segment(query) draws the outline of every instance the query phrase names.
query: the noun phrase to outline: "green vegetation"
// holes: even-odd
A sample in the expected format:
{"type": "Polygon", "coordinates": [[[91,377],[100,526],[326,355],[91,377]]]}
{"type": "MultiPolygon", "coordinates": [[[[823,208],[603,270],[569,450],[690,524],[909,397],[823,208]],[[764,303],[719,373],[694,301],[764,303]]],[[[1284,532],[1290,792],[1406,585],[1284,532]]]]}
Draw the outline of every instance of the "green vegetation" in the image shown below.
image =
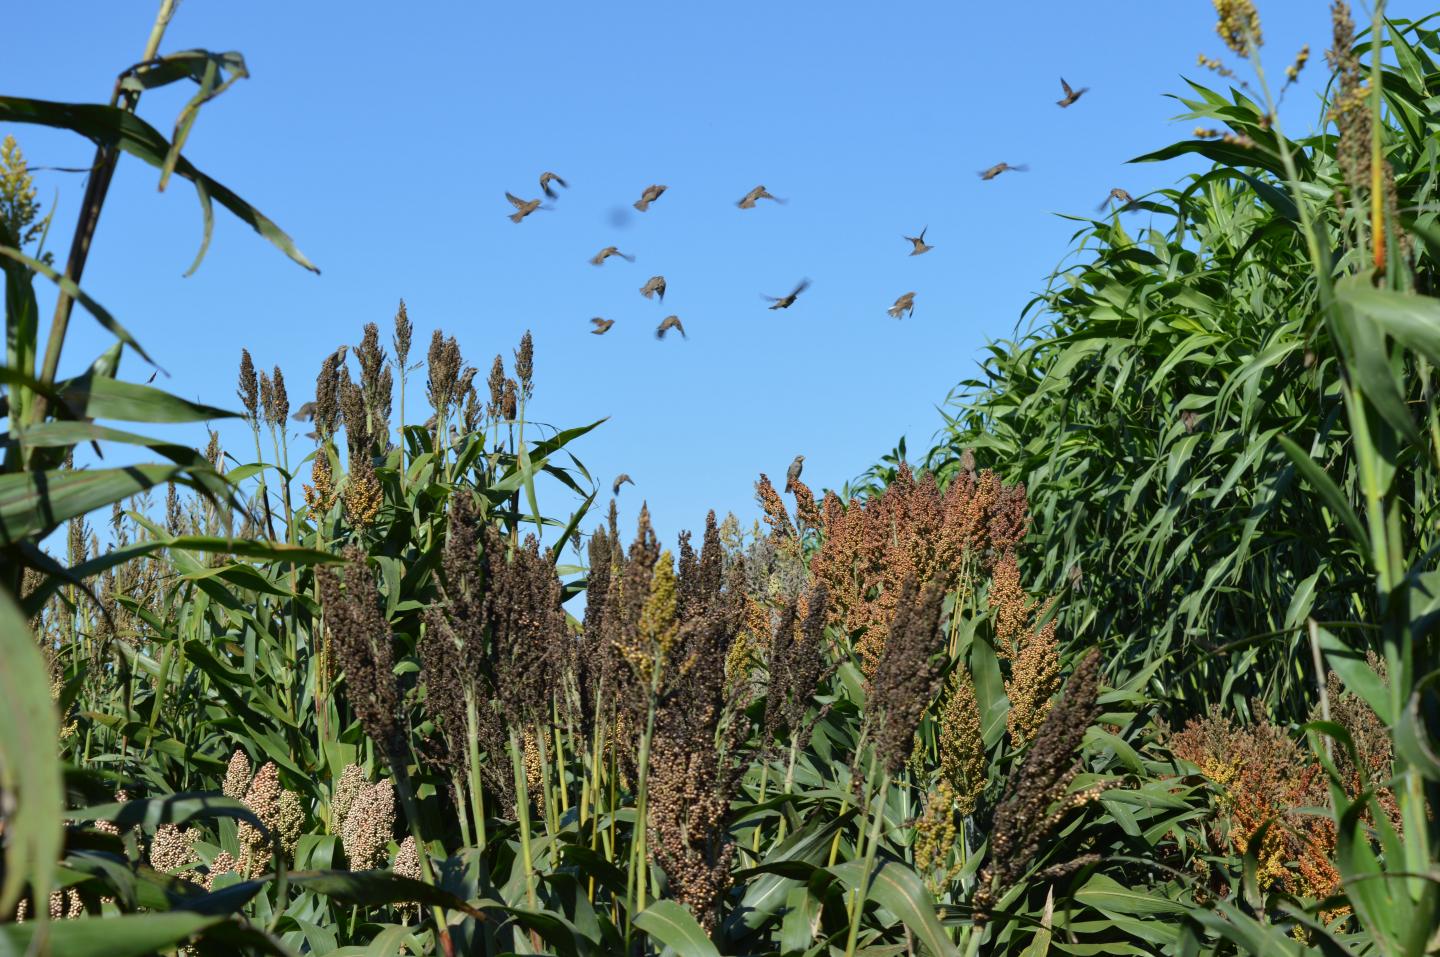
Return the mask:
{"type": "Polygon", "coordinates": [[[1435,537],[1440,448],[1437,169],[1440,31],[1382,19],[1360,37],[1337,2],[1327,129],[1299,140],[1279,130],[1250,3],[1216,0],[1239,91],[1191,90],[1196,137],[1143,159],[1200,154],[1213,168],[1083,225],[1074,252],[1033,305],[1032,331],[992,348],[983,379],[958,388],[941,442],[916,469],[895,454],[850,499],[757,481],[764,527],[707,517],[698,542],[659,543],[644,512],[633,532],[596,513],[597,484],[573,454],[598,422],[556,432],[526,421],[536,360],[529,337],[484,370],[437,330],[422,360],[403,302],[385,338],[373,323],[322,362],[311,403],[292,410],[283,373],[241,356],[237,397],[254,449],[196,451],[98,423],[189,423],[230,415],[118,377],[122,355],[148,360],[138,341],[80,287],[88,244],[120,151],[196,184],[208,226],[217,201],[302,266],[313,268],[279,227],[179,155],[199,110],[246,71],[237,53],[157,55],[171,4],[109,105],[70,105],[0,96],[0,122],[52,125],[91,138],[98,151],[64,273],[49,264],[42,211],[13,142],[0,153],[0,255],[6,282],[5,414],[10,432],[0,479],[0,825],[4,840],[0,951],[63,954],[1016,954],[1428,954],[1440,947],[1440,714],[1435,537]],[[116,337],[82,377],[56,378],[75,302],[116,337]],[[200,88],[168,139],[133,114],[143,90],[185,80],[200,88]],[[151,463],[75,468],[75,449],[130,445],[151,463]],[[35,284],[57,284],[58,306],[41,353],[35,284]],[[313,441],[293,449],[285,425],[297,414],[314,423],[313,441]],[[428,409],[404,408],[405,381],[423,375],[428,409]],[[583,621],[562,606],[584,590],[583,621]],[[86,517],[110,508],[107,534],[86,517]],[[1153,225],[1132,237],[1131,211],[1153,225]]]}

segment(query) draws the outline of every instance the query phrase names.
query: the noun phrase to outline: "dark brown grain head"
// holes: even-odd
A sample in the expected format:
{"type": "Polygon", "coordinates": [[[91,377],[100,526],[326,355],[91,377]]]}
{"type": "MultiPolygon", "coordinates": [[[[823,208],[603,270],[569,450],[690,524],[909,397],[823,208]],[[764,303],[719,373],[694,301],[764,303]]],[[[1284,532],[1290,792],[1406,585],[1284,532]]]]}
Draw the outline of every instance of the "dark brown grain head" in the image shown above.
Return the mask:
{"type": "Polygon", "coordinates": [[[524,334],[515,353],[515,370],[521,396],[528,401],[533,393],[533,365],[534,351],[532,334],[528,329],[524,334]]]}
{"type": "Polygon", "coordinates": [[[402,369],[407,365],[413,334],[413,323],[409,320],[406,302],[401,298],[394,319],[394,329],[392,343],[395,350],[397,363],[402,369]]]}
{"type": "Polygon", "coordinates": [[[910,756],[916,730],[927,709],[940,690],[945,668],[944,650],[945,638],[940,619],[945,592],[933,582],[921,589],[912,577],[901,588],[885,646],[871,681],[867,706],[872,709],[876,728],[876,754],[884,767],[892,776],[903,767],[910,756]]]}
{"type": "Polygon", "coordinates": [[[247,349],[242,349],[238,380],[237,396],[240,400],[248,418],[253,422],[257,420],[259,406],[258,399],[259,394],[256,373],[250,354],[247,349]]]}
{"type": "Polygon", "coordinates": [[[389,624],[381,610],[381,598],[364,552],[356,545],[344,551],[346,562],[341,572],[330,566],[321,566],[317,573],[326,625],[329,630],[337,664],[344,674],[344,695],[367,733],[393,767],[406,760],[406,738],[400,710],[400,695],[394,670],[393,638],[389,624]]]}

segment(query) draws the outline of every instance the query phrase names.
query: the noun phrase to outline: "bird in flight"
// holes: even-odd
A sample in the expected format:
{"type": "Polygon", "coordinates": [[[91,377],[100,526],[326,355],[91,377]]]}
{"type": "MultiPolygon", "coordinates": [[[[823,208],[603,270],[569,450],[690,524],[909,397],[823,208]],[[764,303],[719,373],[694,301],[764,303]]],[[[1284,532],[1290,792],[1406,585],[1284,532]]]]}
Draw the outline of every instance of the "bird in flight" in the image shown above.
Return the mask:
{"type": "Polygon", "coordinates": [[[911,291],[904,294],[897,299],[892,307],[887,311],[892,318],[899,319],[906,313],[913,315],[915,292],[911,291]]]}
{"type": "Polygon", "coordinates": [[[551,182],[557,183],[561,187],[569,189],[566,181],[557,174],[553,172],[546,171],[541,174],[539,182],[541,189],[546,197],[553,199],[558,197],[550,185],[551,182]]]}
{"type": "Polygon", "coordinates": [[[807,278],[801,280],[791,293],[783,297],[776,297],[765,295],[762,297],[773,304],[768,308],[772,310],[789,308],[795,301],[801,292],[808,288],[810,282],[807,278]]]}
{"type": "Polygon", "coordinates": [[[1064,97],[1060,100],[1056,101],[1058,106],[1062,108],[1067,108],[1076,102],[1088,91],[1089,87],[1074,90],[1062,77],[1060,81],[1063,89],[1064,97]]]}
{"type": "Polygon", "coordinates": [[[610,256],[617,256],[630,262],[634,262],[636,258],[632,255],[628,255],[621,252],[614,246],[607,246],[598,252],[594,257],[590,259],[590,263],[597,266],[602,265],[610,256]]]}
{"type": "Polygon", "coordinates": [[[664,185],[650,185],[643,191],[640,199],[633,204],[636,209],[643,212],[648,210],[650,204],[659,198],[666,191],[668,187],[664,185]]]}
{"type": "Polygon", "coordinates": [[[797,455],[788,468],[785,489],[787,493],[792,491],[795,485],[799,480],[802,472],[805,456],[803,455],[797,455]]]}
{"type": "Polygon", "coordinates": [[[307,401],[296,410],[291,417],[296,422],[312,421],[314,415],[315,405],[315,401],[307,401]]]}
{"type": "Polygon", "coordinates": [[[921,232],[918,237],[911,237],[907,236],[903,237],[906,241],[912,242],[913,246],[912,252],[908,255],[914,256],[922,254],[934,248],[934,245],[926,244],[924,240],[928,227],[927,225],[921,232]]]}
{"type": "Polygon", "coordinates": [[[612,494],[618,496],[620,489],[623,484],[635,484],[628,473],[621,473],[616,477],[612,486],[612,494]]]}
{"type": "Polygon", "coordinates": [[[645,298],[649,299],[658,295],[659,300],[663,302],[667,286],[665,278],[658,275],[652,277],[640,288],[640,292],[645,298]]]}
{"type": "Polygon", "coordinates": [[[750,209],[755,208],[758,200],[767,199],[783,204],[785,201],[778,198],[769,193],[764,185],[758,185],[747,193],[742,199],[737,202],[737,206],[742,209],[750,209]]]}
{"type": "Polygon", "coordinates": [[[602,318],[603,317],[593,317],[590,321],[595,328],[591,330],[593,335],[603,335],[613,326],[615,321],[602,318]]]}
{"type": "Polygon", "coordinates": [[[525,201],[506,191],[505,195],[508,201],[515,207],[516,211],[508,217],[517,224],[540,207],[541,201],[538,199],[525,201]]]}
{"type": "Polygon", "coordinates": [[[682,323],[677,315],[672,315],[665,318],[658,326],[655,333],[657,339],[664,339],[666,332],[672,328],[678,330],[684,339],[689,337],[686,334],[682,323]]]}
{"type": "Polygon", "coordinates": [[[1127,191],[1122,188],[1117,187],[1111,189],[1105,200],[1101,203],[1098,209],[1103,211],[1112,201],[1117,201],[1122,204],[1120,208],[1121,211],[1132,211],[1135,202],[1133,198],[1127,191]]]}
{"type": "Polygon", "coordinates": [[[1023,172],[1028,171],[1028,166],[1022,165],[1013,165],[1003,162],[1001,162],[977,174],[984,180],[991,180],[1003,173],[1009,171],[1014,171],[1023,172]]]}

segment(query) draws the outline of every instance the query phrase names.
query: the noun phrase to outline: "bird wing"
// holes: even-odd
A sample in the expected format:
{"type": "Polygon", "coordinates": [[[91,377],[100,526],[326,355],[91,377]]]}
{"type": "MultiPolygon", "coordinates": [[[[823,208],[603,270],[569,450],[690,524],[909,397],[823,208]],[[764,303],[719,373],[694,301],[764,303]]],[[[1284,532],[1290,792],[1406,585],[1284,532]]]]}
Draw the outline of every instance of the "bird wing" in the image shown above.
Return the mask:
{"type": "Polygon", "coordinates": [[[634,262],[637,258],[633,255],[628,255],[615,249],[614,254],[627,261],[634,262]]]}
{"type": "Polygon", "coordinates": [[[928,229],[928,225],[924,228],[923,228],[919,237],[919,241],[923,244],[924,242],[925,236],[928,229]]]}
{"type": "Polygon", "coordinates": [[[508,201],[512,203],[517,208],[523,208],[526,202],[507,191],[506,190],[505,195],[508,201]]]}
{"type": "Polygon", "coordinates": [[[1065,96],[1068,98],[1073,96],[1073,89],[1062,77],[1060,80],[1065,96]]]}
{"type": "Polygon", "coordinates": [[[593,325],[597,327],[601,327],[605,325],[606,320],[601,317],[593,317],[590,321],[593,325]]]}
{"type": "Polygon", "coordinates": [[[803,278],[790,295],[792,299],[797,296],[809,287],[811,281],[807,278],[803,278]]]}

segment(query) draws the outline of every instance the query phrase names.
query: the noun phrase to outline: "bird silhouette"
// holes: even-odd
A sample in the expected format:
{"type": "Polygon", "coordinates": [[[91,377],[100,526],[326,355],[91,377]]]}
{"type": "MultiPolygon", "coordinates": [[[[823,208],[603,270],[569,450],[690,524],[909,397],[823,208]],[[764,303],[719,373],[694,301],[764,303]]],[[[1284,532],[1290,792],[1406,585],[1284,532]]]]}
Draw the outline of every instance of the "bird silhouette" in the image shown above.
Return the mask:
{"type": "Polygon", "coordinates": [[[783,297],[776,297],[765,295],[761,297],[772,303],[769,309],[773,310],[789,308],[795,301],[799,294],[809,287],[811,281],[807,278],[801,280],[791,293],[783,297]]]}
{"type": "Polygon", "coordinates": [[[636,209],[643,212],[648,210],[650,204],[656,200],[666,191],[668,187],[664,185],[650,185],[643,191],[640,199],[633,204],[636,209]]]}
{"type": "Polygon", "coordinates": [[[640,288],[640,292],[645,298],[649,299],[658,295],[659,301],[663,302],[667,286],[665,278],[658,275],[652,277],[640,288]]]}
{"type": "Polygon", "coordinates": [[[553,199],[558,197],[551,187],[549,183],[553,182],[564,188],[568,188],[567,182],[557,174],[552,172],[546,171],[541,174],[539,182],[541,190],[546,197],[553,199]]]}
{"type": "Polygon", "coordinates": [[[785,201],[770,194],[764,185],[758,185],[747,193],[742,199],[737,202],[737,206],[742,209],[750,209],[755,208],[758,200],[763,199],[768,199],[781,204],[785,201]]]}
{"type": "Polygon", "coordinates": [[[601,317],[593,317],[590,321],[595,328],[591,330],[593,335],[604,335],[614,324],[615,320],[608,320],[601,317]]]}
{"type": "Polygon", "coordinates": [[[538,199],[525,201],[506,191],[505,195],[507,199],[517,210],[508,217],[517,224],[540,207],[541,201],[538,199]]]}
{"type": "Polygon", "coordinates": [[[614,246],[608,246],[599,251],[594,257],[590,259],[590,263],[597,266],[602,265],[605,260],[612,256],[617,256],[630,262],[634,262],[636,258],[632,255],[628,255],[621,252],[614,246]]]}
{"type": "Polygon", "coordinates": [[[310,421],[314,418],[315,401],[306,401],[292,415],[292,420],[299,422],[310,421]]]}
{"type": "Polygon", "coordinates": [[[1098,210],[1102,211],[1113,201],[1117,201],[1122,204],[1119,211],[1133,211],[1133,207],[1135,202],[1133,198],[1127,191],[1122,188],[1117,187],[1111,189],[1105,200],[1099,205],[1098,210]]]}
{"type": "Polygon", "coordinates": [[[1062,108],[1067,108],[1073,104],[1089,90],[1088,86],[1075,91],[1062,77],[1060,81],[1064,92],[1064,97],[1060,100],[1056,101],[1058,106],[1062,108]]]}
{"type": "Polygon", "coordinates": [[[924,240],[928,226],[923,229],[918,237],[911,237],[907,236],[903,237],[906,241],[912,242],[913,246],[912,252],[908,255],[914,256],[922,254],[934,248],[934,245],[926,244],[924,240]]]}
{"type": "Polygon", "coordinates": [[[1013,165],[1003,162],[1001,162],[983,171],[978,174],[982,179],[987,181],[995,178],[1002,173],[1009,171],[1014,171],[1023,172],[1028,171],[1028,166],[1024,165],[1013,165]]]}
{"type": "Polygon", "coordinates": [[[618,496],[620,489],[623,484],[635,484],[628,473],[620,473],[615,479],[612,488],[612,494],[618,496]]]}
{"type": "Polygon", "coordinates": [[[655,334],[657,339],[664,339],[666,332],[672,328],[678,330],[684,339],[689,337],[686,334],[682,323],[677,315],[672,315],[665,318],[658,326],[655,334]]]}
{"type": "Polygon", "coordinates": [[[799,481],[803,468],[805,456],[803,455],[797,455],[788,468],[787,473],[785,490],[787,493],[793,491],[795,484],[799,481]]]}
{"type": "Polygon", "coordinates": [[[913,316],[915,292],[911,291],[904,294],[897,299],[894,304],[887,312],[892,318],[900,319],[905,312],[913,316]]]}

